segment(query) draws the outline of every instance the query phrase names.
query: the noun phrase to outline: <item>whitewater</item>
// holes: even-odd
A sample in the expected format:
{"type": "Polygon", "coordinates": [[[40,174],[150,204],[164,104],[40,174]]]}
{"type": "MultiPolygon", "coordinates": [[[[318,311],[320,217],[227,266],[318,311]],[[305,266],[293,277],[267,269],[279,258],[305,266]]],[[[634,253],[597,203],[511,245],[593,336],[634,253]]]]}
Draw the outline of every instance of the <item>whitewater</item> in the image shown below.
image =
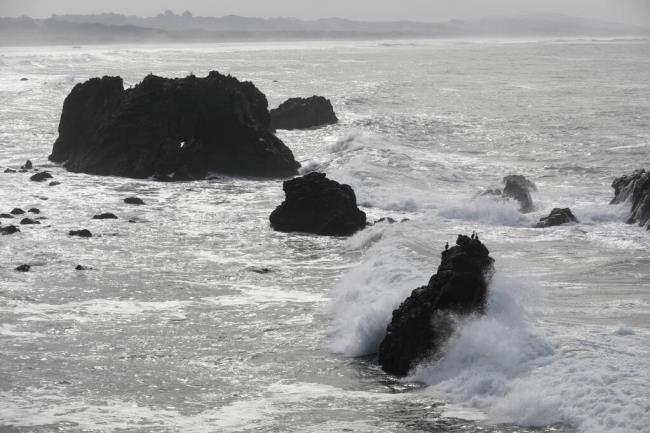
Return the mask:
{"type": "Polygon", "coordinates": [[[276,432],[503,432],[642,433],[650,427],[650,231],[625,223],[630,204],[610,205],[613,178],[650,165],[650,42],[646,40],[436,41],[400,41],[0,48],[0,169],[20,167],[27,159],[52,173],[59,186],[29,181],[29,173],[0,174],[0,213],[37,207],[47,219],[0,241],[0,430],[12,432],[158,432],[253,431],[276,432]],[[282,181],[222,176],[206,181],[168,183],[70,173],[46,160],[56,138],[63,100],[75,84],[96,76],[120,74],[128,88],[151,72],[166,77],[205,76],[212,69],[254,82],[274,107],[289,97],[319,95],[330,98],[341,122],[321,129],[278,132],[307,172],[317,170],[352,186],[370,221],[389,216],[398,223],[378,223],[347,239],[273,232],[268,225],[268,214],[283,201],[282,181]],[[373,358],[394,309],[436,271],[445,243],[476,230],[497,263],[485,316],[462,319],[440,358],[422,363],[402,380],[380,371],[373,358]],[[520,214],[516,204],[476,196],[510,174],[522,174],[537,184],[534,213],[520,214]],[[530,227],[556,207],[570,207],[580,223],[544,229],[530,227]],[[70,238],[68,230],[91,229],[92,239],[70,238]],[[147,203],[136,208],[121,201],[135,194],[147,203]],[[119,220],[91,220],[101,212],[115,212],[119,220]],[[14,271],[23,262],[33,267],[27,274],[14,271]]]}

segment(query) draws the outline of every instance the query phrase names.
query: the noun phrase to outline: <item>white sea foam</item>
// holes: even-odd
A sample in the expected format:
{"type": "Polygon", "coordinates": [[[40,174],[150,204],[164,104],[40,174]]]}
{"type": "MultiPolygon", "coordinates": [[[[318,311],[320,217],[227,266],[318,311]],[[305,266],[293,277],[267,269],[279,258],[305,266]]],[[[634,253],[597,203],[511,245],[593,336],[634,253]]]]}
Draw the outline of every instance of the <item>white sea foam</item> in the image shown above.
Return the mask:
{"type": "Polygon", "coordinates": [[[518,209],[519,206],[517,202],[510,200],[497,200],[487,197],[478,197],[471,200],[466,200],[455,203],[451,202],[439,211],[439,215],[445,218],[479,222],[483,224],[508,226],[515,227],[530,226],[533,222],[529,216],[521,213],[518,209]]]}

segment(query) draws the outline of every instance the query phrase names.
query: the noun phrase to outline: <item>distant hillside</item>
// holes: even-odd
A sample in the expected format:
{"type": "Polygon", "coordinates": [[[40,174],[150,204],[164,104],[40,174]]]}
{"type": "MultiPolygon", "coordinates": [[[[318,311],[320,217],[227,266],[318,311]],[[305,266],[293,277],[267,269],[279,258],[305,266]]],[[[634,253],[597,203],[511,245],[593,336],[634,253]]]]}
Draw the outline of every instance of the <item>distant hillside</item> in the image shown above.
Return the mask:
{"type": "Polygon", "coordinates": [[[558,15],[537,15],[462,21],[454,20],[443,23],[432,23],[401,21],[385,22],[365,22],[334,18],[307,21],[294,18],[274,18],[266,19],[235,16],[213,17],[195,17],[189,12],[178,15],[168,11],[153,17],[138,17],[110,13],[94,15],[54,15],[47,19],[33,19],[28,17],[10,18],[0,18],[0,45],[29,44],[86,44],[128,42],[172,42],[177,41],[200,42],[248,40],[346,39],[406,38],[423,37],[432,38],[483,37],[615,37],[650,36],[649,29],[558,15]]]}

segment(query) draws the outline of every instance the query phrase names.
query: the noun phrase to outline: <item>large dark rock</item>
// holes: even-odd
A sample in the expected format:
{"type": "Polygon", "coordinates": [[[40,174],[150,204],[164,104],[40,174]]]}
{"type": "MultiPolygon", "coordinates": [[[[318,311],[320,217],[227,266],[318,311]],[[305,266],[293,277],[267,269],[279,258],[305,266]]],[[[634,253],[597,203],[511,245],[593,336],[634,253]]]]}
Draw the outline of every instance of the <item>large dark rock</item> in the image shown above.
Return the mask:
{"type": "Polygon", "coordinates": [[[19,208],[15,208],[10,211],[10,214],[15,215],[19,215],[26,214],[24,213],[26,212],[19,208]]]}
{"type": "Polygon", "coordinates": [[[538,228],[544,228],[548,227],[557,226],[570,223],[576,223],[579,221],[577,219],[569,208],[554,208],[547,217],[541,218],[539,222],[533,227],[538,228]]]}
{"type": "Polygon", "coordinates": [[[623,176],[615,179],[612,186],[615,190],[615,196],[610,204],[617,204],[625,202],[629,200],[631,204],[631,212],[627,222],[631,224],[637,223],[643,227],[650,219],[650,173],[641,169],[634,172],[630,175],[623,176]]]}
{"type": "Polygon", "coordinates": [[[443,252],[440,266],[427,285],[414,290],[410,296],[393,312],[392,320],[387,329],[387,333],[379,348],[379,363],[385,372],[403,377],[419,362],[435,356],[454,330],[455,319],[459,316],[483,312],[487,297],[487,287],[492,274],[494,261],[489,255],[489,250],[478,240],[460,234],[455,246],[443,252]]]}
{"type": "Polygon", "coordinates": [[[352,234],[366,226],[366,216],[364,212],[358,209],[355,194],[351,187],[326,178],[325,173],[312,173],[284,182],[285,201],[273,211],[270,217],[271,226],[277,231],[286,232],[302,232],[322,235],[347,236],[352,234]]]}
{"type": "Polygon", "coordinates": [[[489,195],[498,196],[504,199],[512,199],[517,201],[520,206],[519,210],[523,213],[528,213],[534,210],[534,204],[530,193],[538,190],[537,189],[536,185],[525,177],[521,175],[510,175],[502,178],[502,187],[487,190],[481,195],[489,195]]]}
{"type": "Polygon", "coordinates": [[[10,235],[15,233],[20,232],[20,229],[17,227],[13,225],[8,225],[10,226],[0,227],[0,231],[2,234],[3,235],[10,235]]]}
{"type": "Polygon", "coordinates": [[[331,102],[322,96],[313,96],[308,98],[293,98],[289,99],[276,108],[270,111],[272,130],[281,129],[291,130],[296,129],[304,129],[337,123],[338,119],[335,114],[331,102]]]}
{"type": "Polygon", "coordinates": [[[178,172],[193,179],[204,179],[209,171],[216,171],[236,175],[271,177],[286,177],[296,174],[299,167],[291,152],[270,130],[270,119],[266,97],[251,82],[240,82],[236,78],[213,72],[203,79],[192,75],[181,79],[172,79],[149,75],[137,86],[124,90],[121,77],[94,78],[75,86],[64,102],[58,136],[49,160],[61,163],[70,171],[102,175],[111,175],[138,178],[169,175],[178,172]]]}

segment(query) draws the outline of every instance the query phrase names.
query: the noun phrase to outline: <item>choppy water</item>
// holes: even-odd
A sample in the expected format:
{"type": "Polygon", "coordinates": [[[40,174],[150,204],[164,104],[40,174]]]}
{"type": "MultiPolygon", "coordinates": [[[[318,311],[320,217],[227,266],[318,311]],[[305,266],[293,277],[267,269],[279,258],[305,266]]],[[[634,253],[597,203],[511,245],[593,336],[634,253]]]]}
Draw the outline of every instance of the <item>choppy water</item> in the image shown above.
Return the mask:
{"type": "Polygon", "coordinates": [[[40,432],[132,431],[487,432],[644,432],[650,423],[650,233],[624,223],[626,207],[610,206],[612,178],[650,164],[650,43],[643,41],[507,42],[337,43],[68,48],[1,48],[0,62],[0,167],[19,166],[28,158],[51,171],[61,185],[53,187],[28,181],[28,174],[0,174],[0,212],[37,206],[48,219],[0,240],[0,424],[1,431],[40,432]],[[388,216],[411,221],[392,225],[377,225],[347,239],[275,233],[268,228],[268,215],[282,199],[281,182],[224,178],[210,181],[174,184],[73,174],[47,163],[65,96],[74,84],[102,74],[120,75],[131,85],[150,72],[167,76],[202,75],[213,69],[255,82],[274,106],[290,96],[320,94],[331,97],[341,124],[317,130],[279,133],[305,167],[323,169],[331,178],[351,184],[370,219],[388,216]],[[394,307],[435,271],[443,243],[477,229],[497,263],[487,316],[466,321],[436,365],[421,365],[409,380],[399,381],[382,373],[366,355],[375,350],[394,307]],[[512,172],[524,174],[537,183],[536,212],[523,216],[514,205],[470,198],[512,172]],[[527,228],[556,206],[571,207],[582,223],[544,230],[527,228]],[[67,231],[86,227],[96,235],[90,239],[69,238],[67,231]],[[141,196],[148,205],[135,208],[121,202],[127,195],[141,196]],[[98,212],[116,212],[118,220],[98,221],[89,219],[98,212]],[[26,275],[12,270],[22,262],[33,266],[26,275]],[[94,269],[75,272],[78,263],[94,269]]]}

